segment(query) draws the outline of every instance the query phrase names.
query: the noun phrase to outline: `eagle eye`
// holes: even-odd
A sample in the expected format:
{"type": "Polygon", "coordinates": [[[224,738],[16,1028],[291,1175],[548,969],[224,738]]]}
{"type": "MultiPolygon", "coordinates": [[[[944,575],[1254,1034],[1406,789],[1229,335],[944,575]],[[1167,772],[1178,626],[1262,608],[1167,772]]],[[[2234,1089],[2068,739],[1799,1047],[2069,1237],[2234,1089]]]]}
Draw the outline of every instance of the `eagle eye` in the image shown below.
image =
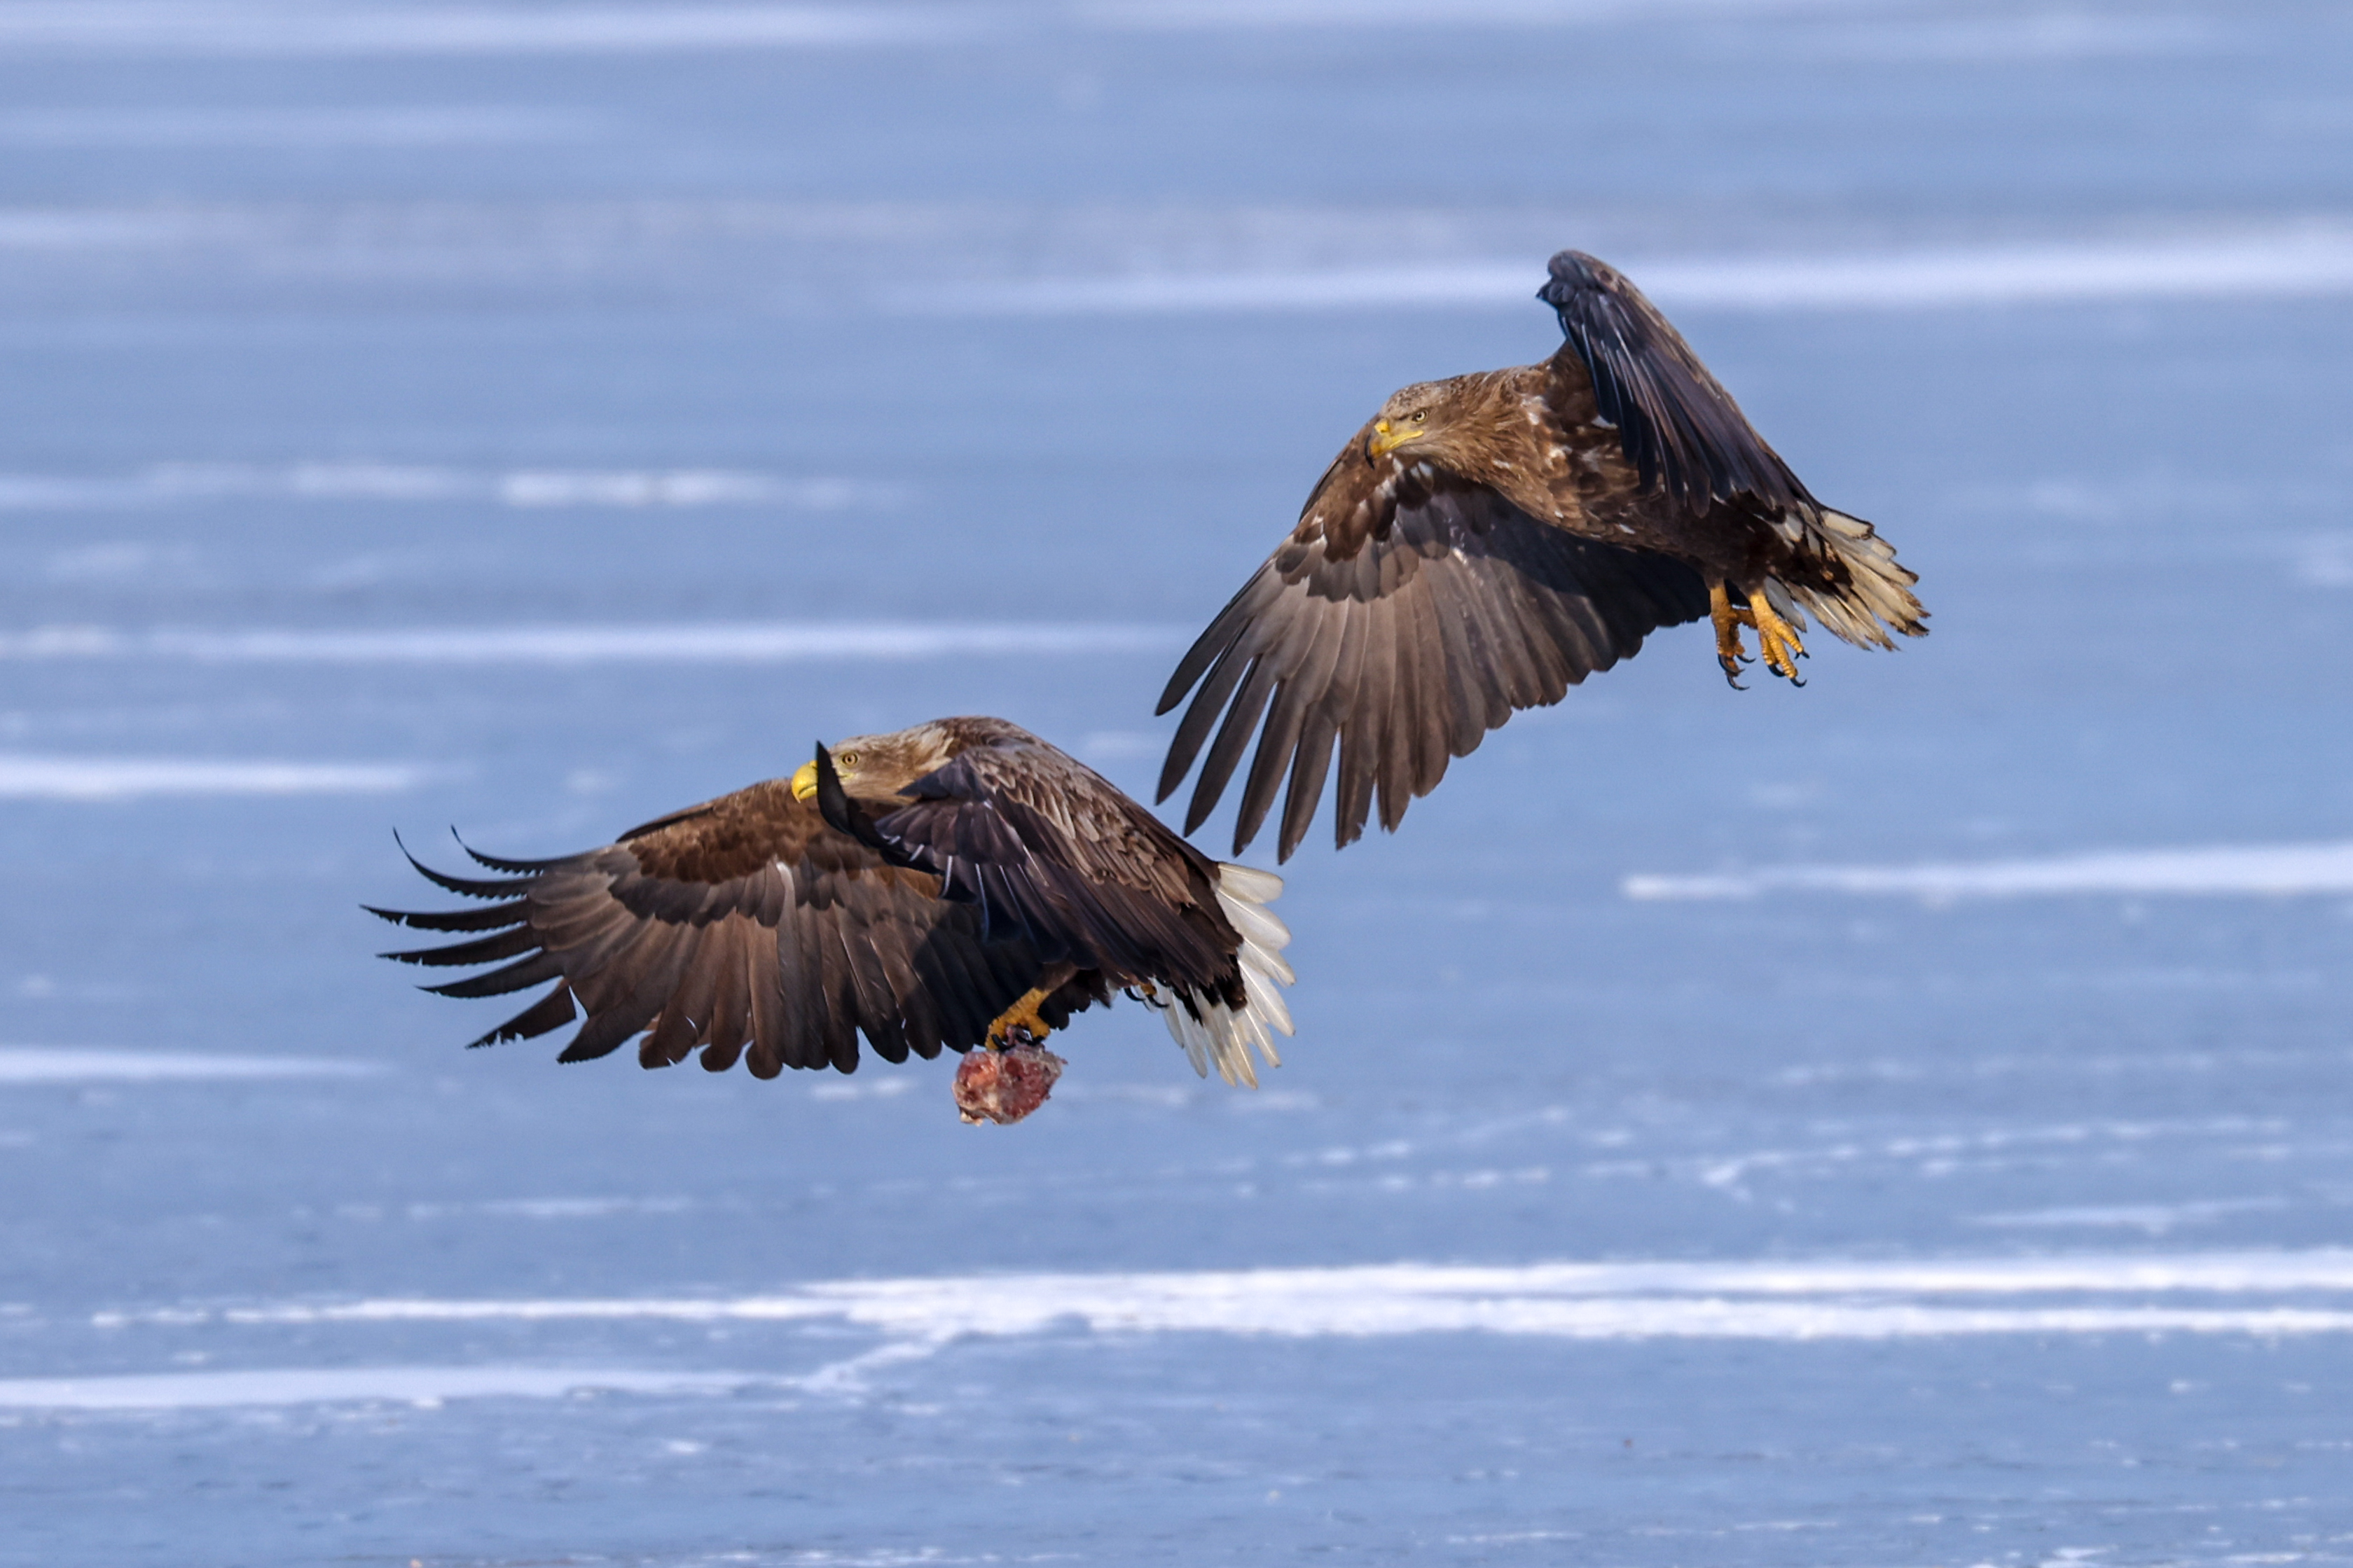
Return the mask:
{"type": "Polygon", "coordinates": [[[1425,421],[1427,413],[1425,409],[1414,413],[1411,416],[1414,422],[1419,423],[1425,421]]]}
{"type": "Polygon", "coordinates": [[[838,764],[843,766],[854,766],[858,761],[858,753],[854,751],[847,751],[839,754],[836,760],[838,764]]]}

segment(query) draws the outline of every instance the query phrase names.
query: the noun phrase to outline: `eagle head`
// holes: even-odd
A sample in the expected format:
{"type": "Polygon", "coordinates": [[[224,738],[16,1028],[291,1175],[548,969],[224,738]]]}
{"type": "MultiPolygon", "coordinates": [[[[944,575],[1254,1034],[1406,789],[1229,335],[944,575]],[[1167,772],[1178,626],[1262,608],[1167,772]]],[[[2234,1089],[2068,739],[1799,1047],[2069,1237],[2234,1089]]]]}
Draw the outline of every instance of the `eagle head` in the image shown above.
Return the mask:
{"type": "MultiPolygon", "coordinates": [[[[869,799],[882,799],[901,793],[909,784],[945,764],[968,741],[956,727],[962,721],[931,721],[895,732],[849,737],[828,748],[835,772],[847,794],[869,799]]],[[[790,783],[795,798],[806,802],[815,799],[818,791],[818,769],[814,760],[797,769],[790,783]]]]}
{"type": "Polygon", "coordinates": [[[1438,384],[1423,383],[1401,388],[1390,396],[1374,419],[1365,449],[1368,461],[1377,461],[1404,447],[1436,441],[1441,446],[1449,426],[1450,408],[1444,387],[1438,384]]]}

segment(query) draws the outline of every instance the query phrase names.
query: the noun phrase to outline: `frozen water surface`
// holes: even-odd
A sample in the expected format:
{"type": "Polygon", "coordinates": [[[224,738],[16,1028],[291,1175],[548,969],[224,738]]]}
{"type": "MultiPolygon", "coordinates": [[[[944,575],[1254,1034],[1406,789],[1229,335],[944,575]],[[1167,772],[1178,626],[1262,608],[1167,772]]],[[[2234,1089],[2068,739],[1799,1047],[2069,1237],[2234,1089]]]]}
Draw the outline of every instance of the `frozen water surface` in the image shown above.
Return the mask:
{"type": "Polygon", "coordinates": [[[1162,3],[952,5],[0,4],[0,1563],[40,1564],[1562,1562],[1638,1564],[2200,1563],[2353,1561],[2352,739],[2342,697],[2353,581],[2353,26],[2327,5],[1162,3]],[[775,1082],[456,1047],[493,1014],[413,993],[359,903],[431,900],[392,847],[556,852],[802,761],[812,739],[976,710],[1031,724],[1143,791],[1168,729],[1148,710],[1177,648],[1262,558],[1336,444],[1394,384],[1549,353],[1542,259],[1577,243],[1648,282],[1814,489],[1883,526],[1921,574],[1936,635],[1892,657],[1819,647],[1809,688],[1727,692],[1696,627],[1494,737],[1391,837],[1291,865],[1300,1036],[1257,1095],[1202,1084],[1135,1008],[1083,1021],[1054,1104],[1016,1131],[959,1126],[944,1063],[775,1082]]]}

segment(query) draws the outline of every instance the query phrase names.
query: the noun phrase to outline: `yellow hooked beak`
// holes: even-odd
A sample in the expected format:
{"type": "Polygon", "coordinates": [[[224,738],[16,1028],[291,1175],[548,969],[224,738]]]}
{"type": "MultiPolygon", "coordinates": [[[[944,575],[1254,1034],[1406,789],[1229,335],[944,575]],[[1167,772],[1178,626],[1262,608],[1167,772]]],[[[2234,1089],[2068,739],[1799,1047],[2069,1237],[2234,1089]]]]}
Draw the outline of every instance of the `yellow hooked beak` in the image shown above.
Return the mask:
{"type": "Polygon", "coordinates": [[[1397,448],[1419,438],[1428,432],[1418,425],[1396,429],[1388,419],[1376,421],[1367,447],[1368,456],[1377,460],[1388,455],[1397,448]]]}
{"type": "Polygon", "coordinates": [[[789,784],[796,801],[806,803],[814,799],[818,791],[818,779],[817,764],[812,761],[801,765],[793,775],[789,784]]]}

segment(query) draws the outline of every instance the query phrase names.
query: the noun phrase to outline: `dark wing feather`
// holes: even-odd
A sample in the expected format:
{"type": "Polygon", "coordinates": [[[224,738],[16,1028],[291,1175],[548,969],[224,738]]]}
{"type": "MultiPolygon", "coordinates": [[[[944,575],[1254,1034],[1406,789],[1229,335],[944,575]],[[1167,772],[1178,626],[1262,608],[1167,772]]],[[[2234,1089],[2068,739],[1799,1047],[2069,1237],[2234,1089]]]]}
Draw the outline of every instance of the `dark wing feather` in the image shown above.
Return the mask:
{"type": "Polygon", "coordinates": [[[513,1040],[536,1037],[573,1021],[578,1015],[575,1000],[567,987],[558,986],[527,1009],[468,1044],[473,1048],[513,1040]]]}
{"type": "Polygon", "coordinates": [[[704,1067],[722,1071],[747,1054],[753,1072],[765,1078],[788,1067],[855,1068],[860,1033],[889,1061],[978,1045],[991,1021],[1042,974],[1043,962],[1018,931],[989,941],[977,910],[939,898],[938,882],[831,828],[782,783],[771,782],[649,824],[603,849],[544,861],[477,860],[518,876],[491,884],[417,869],[451,891],[505,899],[492,908],[453,912],[372,911],[415,929],[468,933],[463,941],[385,955],[433,967],[505,962],[503,966],[429,989],[459,997],[502,994],[555,979],[555,989],[474,1043],[537,1037],[586,1013],[561,1060],[602,1057],[639,1034],[644,1066],[669,1066],[702,1048],[704,1067]]]}
{"type": "Polygon", "coordinates": [[[493,930],[522,924],[526,918],[524,900],[516,900],[485,908],[440,911],[406,912],[364,906],[367,911],[397,924],[414,929],[453,932],[493,930]]]}
{"type": "Polygon", "coordinates": [[[1106,975],[1111,986],[1151,979],[1207,994],[1221,992],[1233,977],[1239,937],[1217,908],[1212,863],[1109,782],[1046,742],[1027,737],[969,747],[887,802],[852,801],[830,785],[830,760],[819,754],[819,801],[895,863],[938,877],[943,897],[977,908],[991,937],[1019,936],[1046,962],[1106,975]]]}
{"type": "Polygon", "coordinates": [[[1196,830],[1214,808],[1261,712],[1268,713],[1239,808],[1233,851],[1239,856],[1264,822],[1287,773],[1290,792],[1280,826],[1279,856],[1287,860],[1305,834],[1338,746],[1335,839],[1343,847],[1359,837],[1377,796],[1383,827],[1396,828],[1410,801],[1437,786],[1451,757],[1466,754],[1515,710],[1555,703],[1585,677],[1634,654],[1650,630],[1704,616],[1708,595],[1697,572],[1678,561],[1587,540],[1534,520],[1485,488],[1446,476],[1360,480],[1335,468],[1297,531],[1221,612],[1180,664],[1159,705],[1165,714],[1202,681],[1176,731],[1159,782],[1165,800],[1190,770],[1222,709],[1228,713],[1187,808],[1186,832],[1196,830]],[[1328,496],[1340,484],[1366,493],[1328,496]]]}
{"type": "Polygon", "coordinates": [[[1606,264],[1582,252],[1565,250],[1550,259],[1550,279],[1537,297],[1555,307],[1567,343],[1589,374],[1599,415],[1618,428],[1623,451],[1646,491],[1657,487],[1677,505],[1694,515],[1735,497],[1752,497],[1770,513],[1817,510],[1818,504],[1672,327],[1632,284],[1606,264]]]}

